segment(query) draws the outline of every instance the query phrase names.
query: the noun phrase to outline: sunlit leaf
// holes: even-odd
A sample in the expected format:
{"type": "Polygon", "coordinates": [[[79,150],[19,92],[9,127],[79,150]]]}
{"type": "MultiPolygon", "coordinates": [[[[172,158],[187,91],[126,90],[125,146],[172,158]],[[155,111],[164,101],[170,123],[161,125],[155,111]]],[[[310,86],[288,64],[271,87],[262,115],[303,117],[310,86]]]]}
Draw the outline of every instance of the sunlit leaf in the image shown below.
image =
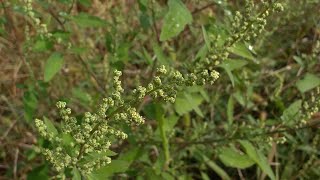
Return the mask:
{"type": "Polygon", "coordinates": [[[51,80],[56,74],[57,73],[60,71],[63,66],[64,62],[62,54],[58,53],[53,53],[48,59],[46,62],[44,72],[44,81],[47,82],[51,80]]]}
{"type": "Polygon", "coordinates": [[[220,153],[219,156],[220,160],[227,166],[231,167],[244,169],[249,167],[253,165],[255,162],[250,158],[246,155],[245,154],[241,154],[235,150],[231,148],[222,148],[220,153]]]}
{"type": "Polygon", "coordinates": [[[168,2],[169,10],[164,19],[164,20],[160,36],[160,40],[163,41],[167,40],[178,35],[185,27],[185,25],[190,24],[192,21],[192,16],[188,9],[185,6],[180,0],[169,0],[168,2]]]}
{"type": "Polygon", "coordinates": [[[320,78],[317,76],[313,74],[309,73],[307,73],[303,78],[296,83],[296,85],[300,92],[303,93],[308,91],[320,85],[320,78]]]}

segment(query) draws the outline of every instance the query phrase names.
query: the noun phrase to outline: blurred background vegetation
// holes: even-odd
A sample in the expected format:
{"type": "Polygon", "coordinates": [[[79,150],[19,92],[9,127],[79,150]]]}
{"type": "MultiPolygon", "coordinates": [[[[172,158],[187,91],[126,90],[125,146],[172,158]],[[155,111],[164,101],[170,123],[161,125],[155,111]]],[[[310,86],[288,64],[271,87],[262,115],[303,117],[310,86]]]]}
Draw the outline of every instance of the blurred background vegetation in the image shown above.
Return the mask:
{"type": "MultiPolygon", "coordinates": [[[[305,100],[312,99],[315,88],[320,85],[319,47],[320,27],[320,0],[281,0],[285,8],[283,12],[272,15],[268,19],[267,27],[258,38],[247,42],[241,42],[231,49],[231,55],[229,60],[217,68],[221,75],[218,81],[212,86],[194,86],[179,93],[174,104],[156,102],[147,97],[139,109],[146,119],[146,123],[138,127],[122,126],[130,137],[126,140],[112,145],[111,149],[116,153],[110,166],[105,167],[96,172],[96,179],[194,179],[319,179],[320,175],[319,126],[320,114],[314,114],[305,127],[295,126],[300,119],[293,120],[297,113],[301,113],[301,99],[305,100]]],[[[148,83],[154,74],[155,68],[161,64],[181,69],[188,68],[189,63],[205,56],[204,48],[206,35],[226,35],[231,26],[232,19],[236,11],[244,11],[244,1],[228,0],[181,0],[192,16],[192,23],[188,24],[178,36],[165,41],[160,38],[164,18],[169,10],[166,0],[59,0],[55,1],[33,0],[32,5],[35,16],[40,18],[54,38],[44,38],[39,35],[37,28],[24,10],[25,3],[17,0],[1,1],[0,18],[0,179],[50,179],[55,173],[47,162],[34,150],[33,146],[45,143],[35,132],[34,118],[45,116],[58,125],[60,121],[54,105],[59,100],[66,101],[79,118],[84,112],[94,110],[97,104],[108,92],[112,78],[111,73],[115,68],[123,71],[122,81],[126,91],[148,83]]],[[[254,1],[257,5],[262,2],[254,1]]]]}

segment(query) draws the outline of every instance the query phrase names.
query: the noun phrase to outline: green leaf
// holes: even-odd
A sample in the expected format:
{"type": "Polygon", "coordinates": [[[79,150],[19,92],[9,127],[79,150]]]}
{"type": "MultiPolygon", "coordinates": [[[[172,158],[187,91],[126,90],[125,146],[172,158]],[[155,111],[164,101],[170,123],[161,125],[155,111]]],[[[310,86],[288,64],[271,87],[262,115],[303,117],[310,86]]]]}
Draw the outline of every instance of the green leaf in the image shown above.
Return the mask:
{"type": "Polygon", "coordinates": [[[233,121],[234,107],[234,101],[232,95],[231,95],[228,100],[227,109],[227,117],[229,125],[231,125],[233,121]]]}
{"type": "Polygon", "coordinates": [[[130,164],[137,158],[142,149],[143,148],[139,147],[135,146],[135,147],[130,148],[127,152],[123,153],[120,154],[118,160],[122,160],[128,162],[130,164]]]}
{"type": "Polygon", "coordinates": [[[257,151],[255,147],[248,141],[244,140],[241,140],[239,141],[241,145],[245,150],[247,155],[256,163],[257,163],[261,170],[265,173],[270,177],[270,179],[274,180],[276,179],[274,174],[268,162],[266,157],[259,151],[257,151]]]}
{"type": "Polygon", "coordinates": [[[93,180],[102,179],[106,179],[106,178],[111,176],[116,173],[119,173],[127,171],[128,167],[129,167],[129,163],[125,161],[119,160],[112,160],[111,164],[109,164],[106,166],[99,168],[101,169],[95,170],[89,175],[88,174],[88,179],[93,180]]]}
{"type": "Polygon", "coordinates": [[[49,170],[47,165],[42,165],[40,166],[35,168],[30,171],[27,176],[27,180],[49,180],[49,178],[48,174],[49,170]]]}
{"type": "Polygon", "coordinates": [[[149,65],[152,64],[152,60],[153,61],[151,56],[145,48],[143,46],[143,52],[144,58],[149,65]]]}
{"type": "Polygon", "coordinates": [[[61,143],[65,146],[69,146],[76,141],[74,139],[70,134],[63,133],[62,132],[61,137],[62,142],[61,143]]]}
{"type": "Polygon", "coordinates": [[[224,61],[218,66],[221,67],[227,72],[227,73],[231,81],[233,86],[234,86],[234,77],[232,73],[233,70],[239,69],[246,65],[247,63],[247,61],[243,60],[238,60],[228,59],[224,61]]]}
{"type": "Polygon", "coordinates": [[[52,42],[48,41],[50,40],[44,39],[37,39],[33,46],[32,45],[32,50],[35,52],[43,52],[48,50],[52,48],[53,46],[52,42]]]}
{"type": "Polygon", "coordinates": [[[320,78],[317,76],[313,74],[309,73],[308,73],[302,78],[304,79],[299,80],[296,84],[297,87],[301,93],[304,93],[320,85],[320,78]]]}
{"type": "Polygon", "coordinates": [[[91,5],[91,0],[78,0],[80,4],[86,7],[90,7],[91,5]]]}
{"type": "Polygon", "coordinates": [[[146,13],[142,13],[139,17],[141,27],[145,29],[149,28],[151,26],[150,19],[149,15],[146,13]]]}
{"type": "Polygon", "coordinates": [[[72,175],[72,180],[81,180],[81,175],[78,169],[77,168],[73,168],[72,173],[73,177],[72,175]]]}
{"type": "Polygon", "coordinates": [[[296,115],[298,114],[302,104],[302,100],[298,100],[296,101],[290,105],[287,109],[285,109],[281,117],[281,119],[287,123],[289,123],[288,126],[290,123],[294,123],[294,120],[298,118],[300,118],[296,115]]]}
{"type": "Polygon", "coordinates": [[[167,60],[166,56],[165,55],[162,50],[162,49],[157,43],[153,43],[153,50],[158,60],[159,64],[164,65],[168,65],[169,63],[167,60]]]}
{"type": "Polygon", "coordinates": [[[232,148],[223,148],[222,147],[221,152],[219,155],[220,160],[227,166],[237,168],[243,169],[247,168],[251,166],[255,163],[252,159],[247,156],[248,155],[241,154],[232,148]]]}
{"type": "Polygon", "coordinates": [[[300,66],[304,67],[304,64],[302,58],[298,56],[293,56],[293,58],[300,66]]]}
{"type": "Polygon", "coordinates": [[[239,43],[234,46],[229,48],[228,50],[234,54],[238,55],[239,56],[250,60],[254,60],[255,59],[250,51],[246,46],[246,45],[242,43],[239,43]]]}
{"type": "Polygon", "coordinates": [[[208,53],[208,49],[207,45],[203,45],[199,50],[196,55],[195,59],[200,59],[201,61],[205,58],[208,53]]]}
{"type": "Polygon", "coordinates": [[[96,27],[94,28],[100,27],[104,27],[108,24],[107,23],[106,21],[101,19],[98,17],[87,14],[82,12],[77,15],[72,17],[71,19],[77,24],[82,27],[96,27]]]}
{"type": "Polygon", "coordinates": [[[162,145],[165,156],[166,163],[168,163],[170,160],[170,154],[168,138],[167,138],[165,126],[167,120],[165,119],[163,115],[162,115],[157,118],[157,119],[159,126],[160,134],[162,142],[162,145]]]}
{"type": "Polygon", "coordinates": [[[54,77],[56,73],[60,71],[63,66],[63,58],[62,54],[58,53],[53,53],[48,59],[45,65],[44,74],[44,81],[47,82],[49,81],[54,77]]]}
{"type": "Polygon", "coordinates": [[[202,26],[203,37],[206,45],[209,50],[211,46],[210,47],[210,42],[207,31],[206,30],[204,26],[202,26]]]}
{"type": "Polygon", "coordinates": [[[50,120],[46,117],[44,115],[43,120],[44,118],[44,122],[47,127],[47,129],[48,133],[52,133],[54,135],[58,135],[58,131],[57,130],[51,121],[52,120],[50,120]]]}
{"type": "Polygon", "coordinates": [[[182,93],[184,94],[179,94],[176,99],[174,106],[176,111],[179,115],[182,115],[193,110],[197,111],[196,112],[199,116],[203,116],[203,114],[201,110],[200,110],[198,106],[202,103],[204,99],[201,95],[196,94],[182,93]]]}
{"type": "Polygon", "coordinates": [[[192,109],[201,117],[205,117],[204,116],[202,112],[198,106],[202,103],[203,99],[203,97],[196,94],[193,95],[186,93],[184,94],[188,102],[188,103],[192,105],[192,109]]]}
{"type": "Polygon", "coordinates": [[[38,106],[38,100],[37,96],[36,91],[32,90],[27,90],[29,91],[25,91],[23,96],[24,112],[25,117],[28,122],[32,122],[35,112],[38,106]]]}
{"type": "Polygon", "coordinates": [[[88,105],[91,101],[92,99],[90,95],[86,92],[84,91],[80,88],[74,88],[72,91],[72,95],[77,99],[81,101],[81,103],[85,104],[83,105],[88,105]]]}
{"type": "Polygon", "coordinates": [[[96,161],[102,158],[102,157],[109,156],[114,156],[118,154],[114,152],[108,149],[108,150],[105,151],[107,152],[97,153],[93,152],[88,154],[78,163],[83,164],[90,162],[96,161]]]}
{"type": "Polygon", "coordinates": [[[210,160],[207,156],[203,155],[202,156],[202,157],[205,163],[214,171],[223,179],[225,180],[229,180],[231,179],[229,175],[220,167],[214,162],[210,160]]]}
{"type": "Polygon", "coordinates": [[[204,180],[210,180],[210,178],[205,172],[201,171],[201,178],[204,180]]]}
{"type": "Polygon", "coordinates": [[[160,40],[163,41],[167,40],[178,35],[185,27],[185,25],[190,24],[192,21],[192,16],[188,9],[185,6],[180,0],[169,0],[168,4],[169,8],[169,10],[164,19],[164,20],[160,36],[160,40]]]}
{"type": "Polygon", "coordinates": [[[219,66],[225,69],[226,70],[232,71],[238,69],[239,69],[246,65],[247,63],[247,61],[238,59],[239,60],[230,59],[226,59],[228,60],[223,61],[219,66]]]}

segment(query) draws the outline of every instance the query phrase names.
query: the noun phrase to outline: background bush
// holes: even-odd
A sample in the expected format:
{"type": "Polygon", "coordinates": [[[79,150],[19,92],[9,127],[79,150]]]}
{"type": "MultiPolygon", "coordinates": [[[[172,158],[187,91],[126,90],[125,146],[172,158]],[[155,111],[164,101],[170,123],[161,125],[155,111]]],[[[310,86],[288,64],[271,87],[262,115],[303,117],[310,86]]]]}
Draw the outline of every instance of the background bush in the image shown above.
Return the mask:
{"type": "Polygon", "coordinates": [[[88,177],[77,170],[67,169],[63,172],[66,178],[81,179],[128,179],[315,179],[319,179],[319,92],[317,88],[320,84],[319,70],[320,34],[320,0],[282,0],[271,4],[281,3],[285,9],[281,12],[270,12],[264,29],[254,23],[257,32],[245,33],[250,39],[243,38],[232,47],[223,49],[223,44],[237,32],[235,24],[238,11],[244,14],[244,19],[250,21],[266,10],[261,1],[238,1],[210,0],[206,1],[186,0],[142,0],[114,1],[92,0],[24,1],[1,1],[0,34],[1,95],[0,102],[0,179],[51,179],[56,177],[57,173],[50,163],[39,154],[36,147],[50,147],[50,143],[37,132],[34,119],[45,116],[59,129],[62,121],[55,107],[56,102],[60,100],[66,101],[77,119],[82,119],[85,111],[94,112],[103,98],[111,94],[113,88],[113,70],[122,70],[121,80],[124,91],[123,100],[132,98],[130,92],[140,85],[145,86],[153,80],[158,67],[164,65],[186,74],[196,68],[195,63],[223,50],[229,53],[223,62],[213,67],[220,73],[220,78],[212,85],[197,85],[179,88],[174,103],[169,103],[146,96],[136,109],[145,119],[144,125],[134,126],[121,123],[116,124],[129,136],[127,140],[116,140],[112,137],[111,155],[111,164],[95,169],[88,177]]]}

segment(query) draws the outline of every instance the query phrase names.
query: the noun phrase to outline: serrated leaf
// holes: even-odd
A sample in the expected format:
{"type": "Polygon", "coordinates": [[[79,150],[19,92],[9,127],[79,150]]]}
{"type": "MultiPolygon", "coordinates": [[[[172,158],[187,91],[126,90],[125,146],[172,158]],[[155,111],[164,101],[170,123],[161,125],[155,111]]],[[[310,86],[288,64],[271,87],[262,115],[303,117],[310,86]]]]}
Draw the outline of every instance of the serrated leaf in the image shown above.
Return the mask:
{"type": "Polygon", "coordinates": [[[72,17],[71,19],[77,24],[82,27],[103,27],[107,25],[107,23],[106,21],[101,19],[98,17],[87,14],[82,12],[77,15],[72,17]]]}
{"type": "Polygon", "coordinates": [[[255,162],[250,158],[246,155],[245,154],[241,154],[233,149],[231,148],[223,148],[222,147],[221,152],[219,155],[220,160],[227,166],[231,167],[236,168],[244,169],[249,167],[253,165],[255,162]]]}
{"type": "Polygon", "coordinates": [[[52,133],[54,135],[58,135],[58,131],[57,130],[51,121],[52,120],[50,120],[46,117],[44,115],[43,120],[44,118],[44,122],[47,127],[47,129],[48,133],[52,133]]]}
{"type": "Polygon", "coordinates": [[[309,73],[307,73],[303,78],[296,83],[297,88],[298,88],[301,93],[304,93],[320,85],[320,78],[317,76],[313,74],[309,73]]]}
{"type": "Polygon", "coordinates": [[[180,0],[169,0],[168,4],[169,8],[169,10],[164,19],[164,20],[160,36],[160,41],[164,41],[176,36],[184,29],[186,25],[191,23],[192,21],[192,16],[188,9],[185,6],[180,0]]]}
{"type": "Polygon", "coordinates": [[[260,167],[260,169],[270,177],[270,179],[274,180],[276,179],[274,174],[268,162],[266,157],[259,151],[248,141],[245,140],[241,140],[239,141],[241,145],[245,150],[246,154],[260,167]]]}
{"type": "Polygon", "coordinates": [[[63,62],[64,63],[62,54],[54,52],[49,58],[48,58],[45,65],[44,74],[44,80],[45,82],[49,82],[55,75],[55,74],[59,72],[63,66],[63,62]]]}

